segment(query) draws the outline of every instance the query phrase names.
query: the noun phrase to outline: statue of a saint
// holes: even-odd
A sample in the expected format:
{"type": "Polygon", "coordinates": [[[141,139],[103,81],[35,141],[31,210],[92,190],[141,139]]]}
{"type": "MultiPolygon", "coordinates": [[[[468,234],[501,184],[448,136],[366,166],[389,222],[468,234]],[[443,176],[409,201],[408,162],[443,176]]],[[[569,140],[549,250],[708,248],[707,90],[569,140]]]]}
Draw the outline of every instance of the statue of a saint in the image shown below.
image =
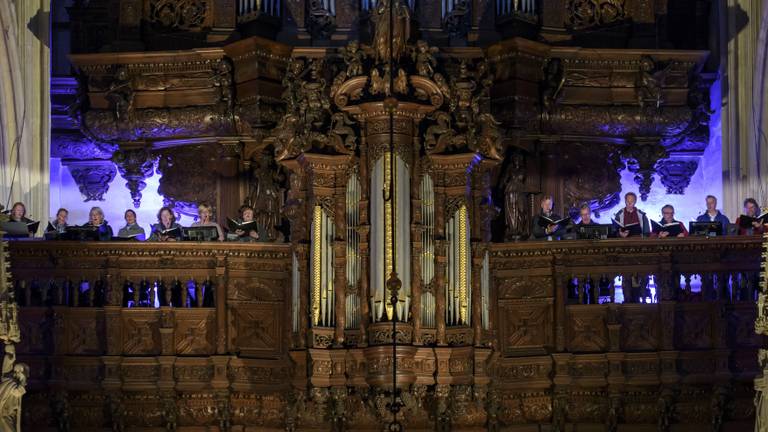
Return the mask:
{"type": "Polygon", "coordinates": [[[410,11],[407,5],[403,4],[400,0],[379,0],[376,5],[376,9],[373,18],[375,22],[374,45],[375,58],[378,63],[388,62],[390,59],[390,34],[391,36],[391,56],[395,62],[406,52],[406,45],[410,35],[410,11]],[[392,15],[390,16],[390,6],[392,15]]]}
{"type": "Polygon", "coordinates": [[[273,163],[269,154],[261,154],[255,164],[253,172],[254,180],[248,199],[248,201],[253,208],[255,219],[259,225],[267,234],[268,240],[273,241],[277,239],[278,235],[277,228],[281,222],[280,210],[283,204],[282,193],[280,185],[283,180],[283,176],[276,165],[273,163]]]}
{"type": "Polygon", "coordinates": [[[522,238],[527,236],[527,218],[528,216],[526,194],[522,191],[526,176],[524,156],[518,152],[514,152],[507,167],[503,180],[504,190],[506,223],[507,227],[506,234],[507,239],[513,240],[522,238]]]}

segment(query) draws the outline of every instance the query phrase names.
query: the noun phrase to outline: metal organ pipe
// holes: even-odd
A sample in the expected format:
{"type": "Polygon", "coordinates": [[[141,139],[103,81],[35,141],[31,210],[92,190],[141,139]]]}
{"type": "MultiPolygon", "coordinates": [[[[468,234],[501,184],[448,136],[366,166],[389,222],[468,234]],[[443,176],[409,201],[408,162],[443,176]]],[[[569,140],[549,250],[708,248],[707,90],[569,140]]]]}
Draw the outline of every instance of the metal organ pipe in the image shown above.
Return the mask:
{"type": "Polygon", "coordinates": [[[347,235],[346,238],[346,280],[348,291],[346,298],[346,316],[345,329],[354,329],[359,326],[361,317],[359,288],[360,272],[361,266],[359,245],[360,241],[359,234],[357,230],[359,226],[359,208],[358,204],[361,198],[361,186],[357,176],[351,176],[347,183],[345,209],[347,235]]]}

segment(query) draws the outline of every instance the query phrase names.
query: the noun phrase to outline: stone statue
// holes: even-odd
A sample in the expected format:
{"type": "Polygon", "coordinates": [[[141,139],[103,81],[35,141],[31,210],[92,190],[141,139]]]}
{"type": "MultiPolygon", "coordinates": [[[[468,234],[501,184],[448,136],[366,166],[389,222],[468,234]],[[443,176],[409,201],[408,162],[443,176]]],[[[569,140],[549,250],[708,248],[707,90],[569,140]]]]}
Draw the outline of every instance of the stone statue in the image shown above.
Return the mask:
{"type": "Polygon", "coordinates": [[[374,41],[373,46],[375,54],[375,58],[378,63],[387,63],[390,59],[390,55],[395,62],[405,53],[407,41],[410,37],[410,11],[407,5],[402,4],[401,0],[379,0],[376,5],[376,9],[373,17],[375,24],[374,41]],[[392,9],[392,18],[390,21],[390,6],[392,9]],[[390,49],[390,34],[391,36],[391,52],[390,49]]]}
{"type": "Polygon", "coordinates": [[[506,238],[512,240],[519,240],[527,235],[527,222],[528,217],[527,204],[527,194],[522,191],[526,179],[525,166],[525,158],[520,152],[514,152],[506,169],[502,182],[504,186],[504,196],[505,202],[504,206],[506,218],[506,238]]]}

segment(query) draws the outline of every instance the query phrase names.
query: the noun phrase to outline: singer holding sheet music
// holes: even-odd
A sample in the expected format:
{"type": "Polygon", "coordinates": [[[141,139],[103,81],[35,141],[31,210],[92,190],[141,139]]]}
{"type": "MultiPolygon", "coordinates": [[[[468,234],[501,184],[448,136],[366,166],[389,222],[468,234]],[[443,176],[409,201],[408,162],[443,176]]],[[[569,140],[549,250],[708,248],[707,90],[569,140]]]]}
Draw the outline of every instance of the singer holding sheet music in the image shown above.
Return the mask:
{"type": "Polygon", "coordinates": [[[549,240],[561,238],[564,234],[565,220],[562,219],[552,211],[553,205],[553,200],[552,196],[546,195],[541,198],[540,204],[541,209],[538,215],[534,216],[533,221],[533,232],[532,237],[535,239],[545,239],[549,240]]]}
{"type": "Polygon", "coordinates": [[[592,212],[591,207],[587,204],[583,204],[580,208],[579,212],[580,214],[580,221],[577,225],[597,225],[597,223],[591,220],[591,216],[592,212]]]}
{"type": "Polygon", "coordinates": [[[213,214],[213,209],[210,205],[204,204],[200,204],[198,207],[198,213],[199,219],[190,226],[195,227],[200,227],[211,226],[216,227],[218,234],[218,241],[224,241],[224,235],[222,229],[218,223],[214,222],[212,218],[213,214]]]}
{"type": "Polygon", "coordinates": [[[68,210],[64,208],[59,208],[56,214],[56,217],[54,221],[50,222],[46,230],[46,233],[53,232],[58,234],[62,234],[66,232],[66,228],[68,225],[68,210]]]}
{"type": "Polygon", "coordinates": [[[747,198],[744,202],[744,214],[738,217],[735,224],[739,227],[739,235],[761,235],[766,230],[765,225],[768,220],[768,215],[764,214],[760,215],[760,208],[757,202],[754,198],[747,198]]]}
{"type": "Polygon", "coordinates": [[[126,225],[119,230],[117,237],[121,239],[125,239],[132,238],[136,240],[141,241],[145,240],[145,231],[137,222],[137,217],[135,211],[131,209],[127,209],[124,214],[126,225]]]}
{"type": "Polygon", "coordinates": [[[103,210],[99,207],[92,207],[89,212],[89,221],[82,227],[91,228],[96,228],[98,235],[98,241],[108,241],[112,239],[113,231],[105,219],[103,210]]]}
{"type": "MultiPolygon", "coordinates": [[[[248,232],[238,229],[234,230],[235,240],[243,242],[253,242],[257,241],[260,237],[259,233],[255,230],[249,230],[248,232]]],[[[239,210],[241,216],[240,223],[244,223],[253,222],[254,218],[254,213],[253,208],[247,205],[242,205],[239,210]]],[[[232,233],[230,231],[230,236],[232,233]]]]}
{"type": "Polygon", "coordinates": [[[639,209],[635,207],[637,199],[636,193],[631,192],[625,193],[625,207],[615,214],[614,219],[619,227],[619,235],[622,237],[636,236],[647,237],[650,235],[650,226],[649,221],[645,213],[639,209]]]}
{"type": "Polygon", "coordinates": [[[659,223],[654,225],[654,234],[660,238],[675,237],[687,237],[689,234],[684,223],[676,220],[674,218],[675,211],[673,205],[667,204],[662,209],[662,221],[659,223]]]}
{"type": "Polygon", "coordinates": [[[148,241],[158,241],[160,242],[175,241],[181,236],[181,226],[177,223],[173,212],[169,207],[165,206],[158,211],[157,218],[158,224],[152,226],[152,233],[148,241]]]}
{"type": "MultiPolygon", "coordinates": [[[[10,222],[14,222],[26,224],[28,225],[33,223],[33,221],[26,217],[26,208],[24,204],[20,202],[17,202],[13,204],[9,213],[10,222]]],[[[34,236],[35,232],[31,230],[27,232],[30,238],[34,236]]],[[[16,238],[23,237],[23,235],[16,238]]]]}
{"type": "Polygon", "coordinates": [[[68,225],[68,210],[64,208],[59,208],[57,212],[54,220],[48,223],[44,235],[45,239],[55,239],[59,236],[65,233],[68,225]]]}
{"type": "Polygon", "coordinates": [[[720,212],[717,208],[717,204],[718,202],[716,197],[712,195],[708,195],[706,198],[706,211],[704,214],[697,216],[696,222],[720,222],[722,228],[721,235],[726,235],[728,225],[729,227],[730,222],[729,218],[720,212]]]}

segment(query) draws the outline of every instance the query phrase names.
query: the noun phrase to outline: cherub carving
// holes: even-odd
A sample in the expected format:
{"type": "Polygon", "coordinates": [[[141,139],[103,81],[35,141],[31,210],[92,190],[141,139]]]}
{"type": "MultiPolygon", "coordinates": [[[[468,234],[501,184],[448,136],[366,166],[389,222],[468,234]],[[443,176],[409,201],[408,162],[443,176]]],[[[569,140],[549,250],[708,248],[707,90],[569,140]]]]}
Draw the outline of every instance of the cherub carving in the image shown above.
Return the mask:
{"type": "Polygon", "coordinates": [[[394,87],[394,91],[401,94],[407,94],[408,90],[408,81],[406,73],[403,69],[399,69],[398,74],[394,81],[393,85],[394,87]]]}
{"type": "Polygon", "coordinates": [[[450,139],[454,136],[454,132],[451,127],[451,116],[447,113],[443,111],[437,111],[430,116],[436,123],[428,127],[425,134],[425,146],[428,153],[439,153],[445,150],[450,139]]]}
{"type": "Polygon", "coordinates": [[[416,65],[418,75],[430,77],[434,74],[434,68],[437,63],[434,55],[439,51],[436,47],[430,47],[425,40],[418,40],[412,52],[412,57],[416,65]]]}
{"type": "MultiPolygon", "coordinates": [[[[339,141],[332,146],[339,152],[345,154],[351,154],[356,146],[356,135],[354,130],[350,126],[355,124],[345,112],[336,112],[331,117],[331,132],[339,141]],[[341,139],[342,135],[344,138],[343,143],[341,139]]],[[[336,141],[333,138],[332,141],[336,141]]]]}
{"type": "Polygon", "coordinates": [[[371,85],[370,92],[372,95],[381,94],[390,95],[388,65],[383,66],[385,70],[383,78],[380,74],[377,68],[373,68],[371,75],[371,85]]]}
{"type": "Polygon", "coordinates": [[[353,40],[345,47],[341,49],[342,56],[347,66],[346,73],[346,77],[352,77],[362,75],[363,71],[363,61],[365,57],[365,53],[360,48],[358,42],[353,40]]]}

